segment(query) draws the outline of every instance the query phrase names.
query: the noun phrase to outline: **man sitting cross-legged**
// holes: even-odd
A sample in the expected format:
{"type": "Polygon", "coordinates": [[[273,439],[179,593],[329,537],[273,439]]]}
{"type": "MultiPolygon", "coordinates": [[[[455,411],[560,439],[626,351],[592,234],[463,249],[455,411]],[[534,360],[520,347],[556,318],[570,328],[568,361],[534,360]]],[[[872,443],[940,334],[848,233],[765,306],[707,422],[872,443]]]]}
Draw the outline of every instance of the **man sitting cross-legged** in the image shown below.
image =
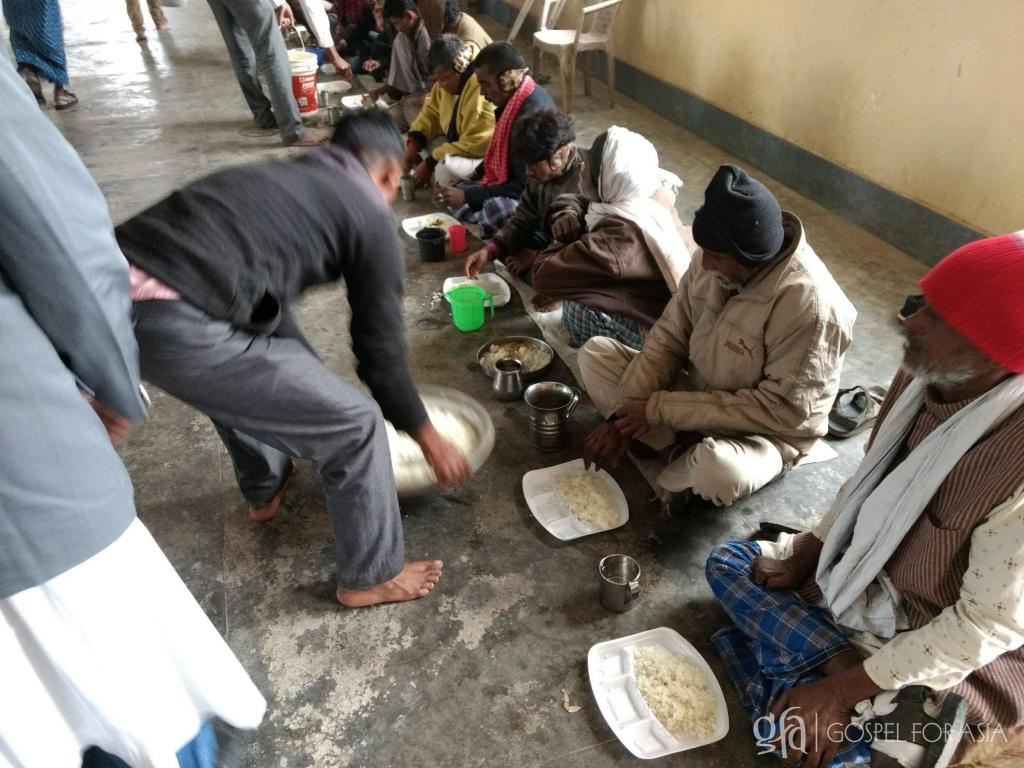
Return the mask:
{"type": "Polygon", "coordinates": [[[1024,725],[1024,450],[1024,312],[1017,293],[1024,278],[1024,239],[1018,234],[974,242],[947,256],[921,282],[927,305],[904,321],[905,358],[876,423],[865,458],[813,531],[771,542],[728,542],[713,553],[706,566],[710,585],[734,624],[713,637],[746,708],[765,725],[803,722],[808,741],[788,757],[821,766],[861,762],[922,768],[948,765],[966,721],[973,729],[968,744],[986,730],[1003,744],[1024,725]],[[857,705],[857,717],[875,737],[871,752],[865,742],[827,736],[844,733],[857,705]]]}
{"type": "Polygon", "coordinates": [[[827,430],[827,417],[838,388],[842,360],[851,338],[856,312],[808,242],[799,218],[782,210],[770,191],[737,166],[721,166],[706,189],[704,204],[696,213],[691,234],[699,247],[673,298],[645,338],[641,353],[609,338],[594,337],[582,347],[578,359],[584,385],[599,411],[612,419],[596,429],[585,442],[584,460],[602,463],[618,461],[634,438],[663,452],[667,465],[656,481],[668,493],[690,491],[718,505],[727,505],[760,489],[803,456],[827,430]]]}

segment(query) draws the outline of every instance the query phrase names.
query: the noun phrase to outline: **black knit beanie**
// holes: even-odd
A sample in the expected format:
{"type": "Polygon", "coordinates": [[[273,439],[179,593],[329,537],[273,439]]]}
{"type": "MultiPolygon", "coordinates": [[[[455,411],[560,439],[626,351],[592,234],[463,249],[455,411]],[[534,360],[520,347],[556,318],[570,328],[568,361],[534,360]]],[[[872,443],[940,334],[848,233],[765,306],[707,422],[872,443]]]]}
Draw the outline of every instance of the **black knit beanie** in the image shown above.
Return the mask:
{"type": "Polygon", "coordinates": [[[706,249],[731,255],[744,266],[753,267],[760,266],[772,260],[781,249],[784,241],[784,232],[780,205],[768,189],[738,166],[726,165],[720,167],[706,188],[704,205],[695,213],[692,234],[697,244],[706,249]]]}

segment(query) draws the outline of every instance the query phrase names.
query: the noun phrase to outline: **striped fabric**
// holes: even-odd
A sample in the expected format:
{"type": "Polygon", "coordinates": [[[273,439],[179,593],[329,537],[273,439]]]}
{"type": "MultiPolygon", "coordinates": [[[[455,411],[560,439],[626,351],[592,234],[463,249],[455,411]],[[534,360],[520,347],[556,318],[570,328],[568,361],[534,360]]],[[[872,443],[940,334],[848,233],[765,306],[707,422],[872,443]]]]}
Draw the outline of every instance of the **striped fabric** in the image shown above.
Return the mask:
{"type": "MultiPolygon", "coordinates": [[[[1010,417],[969,451],[945,480],[919,520],[909,532],[885,567],[900,594],[912,629],[920,628],[959,599],[962,580],[968,566],[970,537],[989,512],[1010,497],[1024,480],[1024,414],[1024,409],[1010,417]]],[[[999,723],[1005,727],[1024,725],[1024,649],[1005,654],[972,674],[952,690],[968,700],[968,721],[973,722],[999,723]]],[[[929,397],[908,439],[908,450],[916,447],[943,421],[965,406],[968,402],[940,404],[929,397]]],[[[901,372],[894,381],[879,421],[885,418],[887,408],[906,387],[911,379],[901,372]]],[[[1019,578],[1012,563],[993,563],[991,567],[1007,569],[1007,578],[1019,578]]]]}
{"type": "Polygon", "coordinates": [[[597,310],[575,301],[564,301],[562,307],[562,324],[568,333],[570,346],[580,347],[589,339],[596,336],[608,337],[620,342],[637,351],[643,348],[644,338],[641,324],[634,319],[597,310]]]}
{"type": "Polygon", "coordinates": [[[2,0],[3,12],[10,30],[10,42],[20,69],[25,66],[32,67],[40,77],[60,86],[67,86],[69,82],[64,44],[62,18],[58,0],[2,0]]]}
{"type": "MultiPolygon", "coordinates": [[[[494,197],[486,200],[479,212],[472,211],[467,203],[452,209],[452,215],[459,220],[480,224],[480,237],[485,240],[493,237],[513,215],[518,205],[518,200],[505,197],[494,197]]],[[[470,187],[477,186],[476,182],[465,181],[456,183],[456,187],[464,190],[470,187]]]]}
{"type": "MultiPolygon", "coordinates": [[[[758,731],[764,727],[763,718],[780,695],[787,690],[819,680],[823,676],[816,670],[826,661],[853,647],[844,634],[834,623],[826,610],[804,602],[794,592],[770,589],[756,585],[751,576],[752,561],[762,553],[757,542],[735,541],[725,543],[713,551],[707,562],[706,575],[711,589],[734,624],[713,634],[712,641],[738,693],[740,702],[749,713],[758,731]]],[[[865,741],[846,742],[831,764],[832,768],[870,762],[870,748],[865,741]]],[[[758,739],[768,737],[767,733],[757,732],[758,739]]]]}

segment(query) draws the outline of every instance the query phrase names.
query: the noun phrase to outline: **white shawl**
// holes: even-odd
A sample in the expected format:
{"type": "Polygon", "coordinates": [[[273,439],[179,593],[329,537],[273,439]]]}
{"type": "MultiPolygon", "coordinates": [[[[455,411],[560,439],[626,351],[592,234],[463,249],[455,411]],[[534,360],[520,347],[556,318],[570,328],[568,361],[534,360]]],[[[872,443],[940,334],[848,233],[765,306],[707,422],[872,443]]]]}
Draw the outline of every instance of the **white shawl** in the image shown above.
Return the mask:
{"type": "Polygon", "coordinates": [[[888,471],[915,422],[924,401],[925,385],[916,380],[904,391],[880,425],[872,445],[853,477],[843,485],[833,505],[834,521],[826,536],[815,576],[830,610],[840,624],[855,630],[865,630],[888,639],[907,626],[900,608],[898,594],[883,568],[943,482],[965,453],[979,440],[1024,404],[1024,375],[1014,375],[989,390],[941,424],[895,467],[888,471]]]}
{"type": "Polygon", "coordinates": [[[591,200],[586,217],[587,229],[591,229],[603,218],[610,215],[630,220],[639,227],[671,292],[675,294],[680,280],[690,264],[690,254],[683,241],[677,216],[673,209],[652,197],[661,190],[667,192],[673,201],[682,181],[677,175],[660,169],[657,150],[646,138],[624,128],[614,126],[608,129],[600,166],[599,189],[593,190],[588,173],[584,173],[583,192],[591,200]]]}

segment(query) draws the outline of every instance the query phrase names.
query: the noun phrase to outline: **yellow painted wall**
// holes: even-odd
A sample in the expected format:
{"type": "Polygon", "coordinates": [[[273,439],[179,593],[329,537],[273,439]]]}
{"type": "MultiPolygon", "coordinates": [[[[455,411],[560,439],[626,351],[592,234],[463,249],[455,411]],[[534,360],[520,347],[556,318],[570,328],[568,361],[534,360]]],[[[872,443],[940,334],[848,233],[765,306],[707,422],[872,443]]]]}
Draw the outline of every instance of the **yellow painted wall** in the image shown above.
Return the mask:
{"type": "MultiPolygon", "coordinates": [[[[617,56],[631,65],[885,187],[975,229],[1000,234],[1024,228],[1024,45],[1024,0],[626,0],[616,24],[617,56]]],[[[560,26],[572,26],[581,0],[569,0],[560,26]]],[[[535,0],[535,17],[543,1],[535,0]]]]}

